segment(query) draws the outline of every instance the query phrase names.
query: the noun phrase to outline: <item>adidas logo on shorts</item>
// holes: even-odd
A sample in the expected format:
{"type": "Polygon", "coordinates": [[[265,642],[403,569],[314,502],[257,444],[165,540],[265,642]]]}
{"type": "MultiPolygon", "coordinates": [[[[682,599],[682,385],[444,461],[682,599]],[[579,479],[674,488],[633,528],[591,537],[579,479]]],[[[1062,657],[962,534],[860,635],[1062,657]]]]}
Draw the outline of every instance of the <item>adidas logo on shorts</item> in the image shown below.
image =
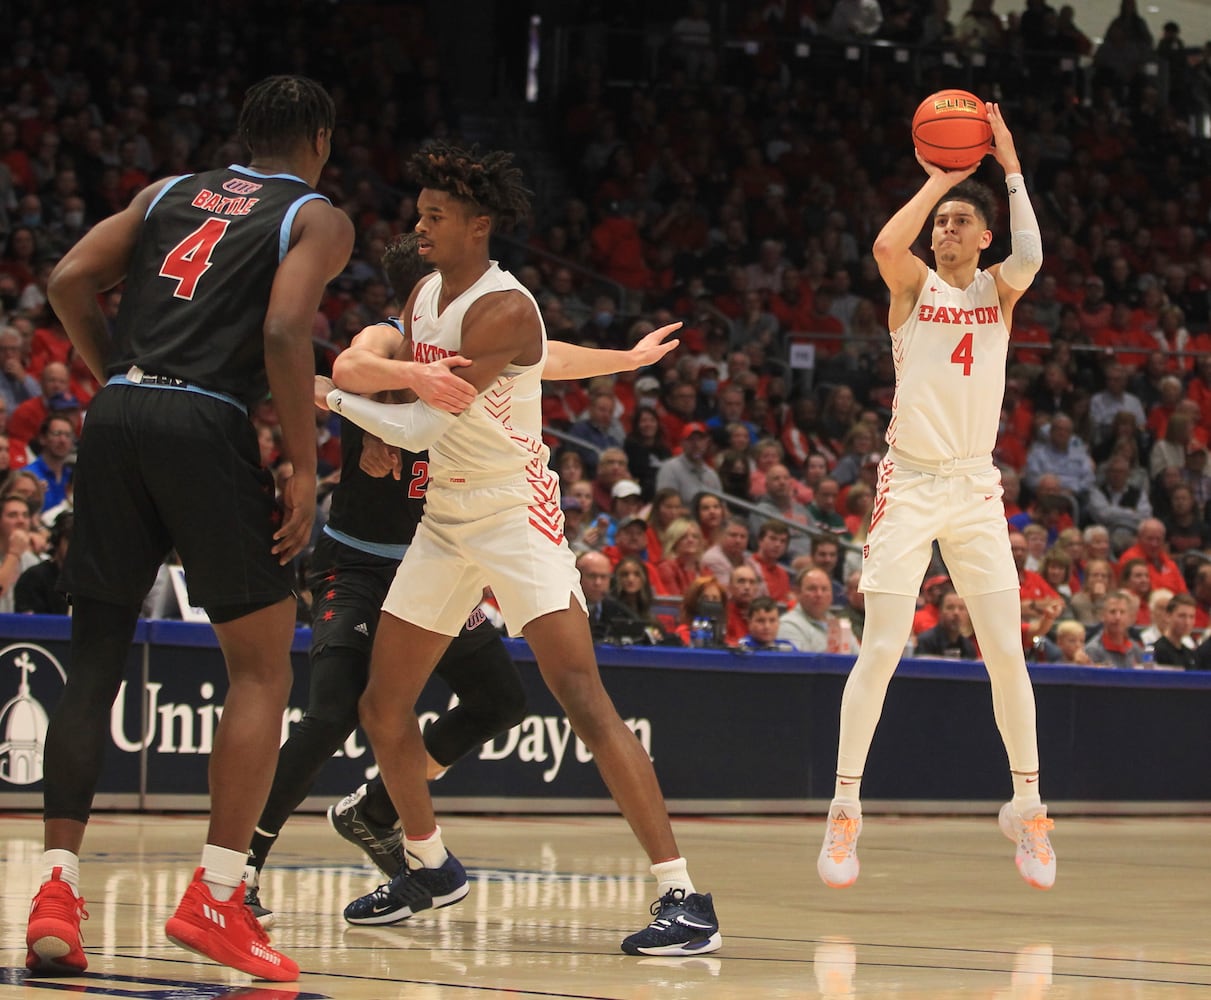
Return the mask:
{"type": "Polygon", "coordinates": [[[364,622],[357,625],[354,630],[359,633],[368,636],[369,634],[368,624],[364,622]]]}

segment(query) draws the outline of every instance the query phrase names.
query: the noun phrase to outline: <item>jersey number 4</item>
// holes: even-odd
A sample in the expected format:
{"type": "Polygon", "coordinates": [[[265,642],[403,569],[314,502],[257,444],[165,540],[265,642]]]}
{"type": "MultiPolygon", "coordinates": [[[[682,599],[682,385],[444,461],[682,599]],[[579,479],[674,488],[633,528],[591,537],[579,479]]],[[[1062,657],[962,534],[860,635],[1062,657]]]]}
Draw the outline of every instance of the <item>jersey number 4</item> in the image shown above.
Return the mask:
{"type": "Polygon", "coordinates": [[[951,364],[962,365],[962,376],[970,376],[974,360],[973,347],[973,333],[967,332],[961,339],[954,349],[950,357],[951,364]]]}
{"type": "Polygon", "coordinates": [[[226,232],[231,220],[210,218],[176,245],[166,256],[159,271],[160,275],[177,281],[174,297],[191,300],[195,293],[198,281],[211,265],[211,258],[215,248],[226,232]]]}

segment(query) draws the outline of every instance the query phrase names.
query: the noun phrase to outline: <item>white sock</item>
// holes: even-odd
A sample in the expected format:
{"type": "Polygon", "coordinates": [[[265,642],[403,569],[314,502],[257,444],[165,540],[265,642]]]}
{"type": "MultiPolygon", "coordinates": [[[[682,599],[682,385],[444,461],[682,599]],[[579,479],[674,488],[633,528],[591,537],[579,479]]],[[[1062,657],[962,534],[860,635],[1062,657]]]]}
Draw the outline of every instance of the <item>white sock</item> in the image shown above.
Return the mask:
{"type": "Polygon", "coordinates": [[[860,793],[862,776],[852,777],[838,774],[835,778],[834,800],[852,801],[856,803],[860,801],[860,793]]]}
{"type": "Polygon", "coordinates": [[[60,879],[69,885],[76,896],[80,896],[79,885],[80,876],[79,863],[79,857],[75,853],[61,849],[52,849],[44,852],[42,858],[42,884],[48,883],[52,879],[54,868],[60,868],[60,879]]]}
{"type": "Polygon", "coordinates": [[[1025,818],[1029,818],[1036,814],[1042,805],[1039,790],[1039,776],[1037,771],[1029,773],[1012,772],[1013,793],[1012,805],[1019,814],[1025,818]]]}
{"type": "Polygon", "coordinates": [[[434,832],[428,837],[420,840],[405,837],[404,846],[409,870],[415,870],[419,868],[436,869],[441,867],[448,858],[448,852],[444,846],[441,834],[441,827],[437,826],[434,832]]]}
{"type": "Polygon", "coordinates": [[[243,883],[248,852],[234,851],[206,843],[203,849],[201,859],[201,866],[203,870],[203,883],[218,902],[226,901],[232,898],[243,883]]]}
{"type": "Polygon", "coordinates": [[[650,870],[657,880],[658,884],[658,896],[662,897],[672,889],[681,889],[688,895],[695,892],[692,882],[688,874],[688,863],[682,856],[674,859],[651,865],[650,870]]]}

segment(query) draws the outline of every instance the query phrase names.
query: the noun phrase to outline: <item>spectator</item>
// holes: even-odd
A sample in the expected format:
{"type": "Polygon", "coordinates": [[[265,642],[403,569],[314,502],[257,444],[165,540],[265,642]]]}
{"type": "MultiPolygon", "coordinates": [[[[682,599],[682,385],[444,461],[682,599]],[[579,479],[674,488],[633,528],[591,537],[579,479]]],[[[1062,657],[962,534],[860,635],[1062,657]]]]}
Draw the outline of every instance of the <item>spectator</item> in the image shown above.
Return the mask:
{"type": "Polygon", "coordinates": [[[1183,575],[1166,550],[1166,530],[1163,522],[1155,518],[1148,518],[1141,522],[1137,530],[1135,543],[1127,548],[1120,556],[1118,566],[1120,577],[1129,560],[1142,559],[1148,570],[1152,589],[1165,588],[1176,594],[1186,592],[1187,588],[1183,575]]]}
{"type": "Polygon", "coordinates": [[[1201,509],[1196,504],[1193,490],[1184,481],[1174,485],[1169,492],[1169,511],[1162,521],[1165,526],[1169,551],[1179,566],[1185,553],[1197,553],[1211,546],[1211,526],[1206,521],[1201,509]]]}
{"type": "Polygon", "coordinates": [[[1102,628],[1094,638],[1086,643],[1085,650],[1092,665],[1120,668],[1139,668],[1142,664],[1143,647],[1128,633],[1131,599],[1121,591],[1111,591],[1105,599],[1101,615],[1102,628]]]}
{"type": "Polygon", "coordinates": [[[706,463],[705,458],[709,445],[709,437],[704,424],[693,422],[685,425],[681,439],[681,453],[662,462],[656,477],[656,490],[668,487],[674,488],[685,502],[700,492],[705,491],[721,492],[722,486],[717,473],[706,463]]]}
{"type": "MultiPolygon", "coordinates": [[[[1138,629],[1146,629],[1151,623],[1152,606],[1151,599],[1153,589],[1145,560],[1138,558],[1125,560],[1121,567],[1118,579],[1118,587],[1133,600],[1136,614],[1131,624],[1138,629]]],[[[1167,598],[1172,596],[1172,591],[1165,588],[1161,588],[1165,597],[1162,606],[1167,603],[1167,598]]]]}
{"type": "Polygon", "coordinates": [[[653,587],[651,580],[652,571],[650,566],[637,556],[623,556],[615,568],[610,582],[609,591],[610,596],[628,608],[635,617],[647,625],[654,642],[661,642],[665,631],[655,616],[653,587]]]}
{"type": "Polygon", "coordinates": [[[685,646],[695,646],[700,644],[708,646],[724,646],[724,631],[727,613],[727,598],[723,588],[713,576],[702,575],[695,578],[685,590],[680,616],[680,622],[676,629],[676,634],[685,646]],[[705,618],[709,623],[708,636],[702,639],[694,635],[694,622],[705,618]]]}
{"type": "Polygon", "coordinates": [[[702,568],[716,577],[723,586],[729,587],[732,571],[742,566],[751,569],[759,582],[762,578],[760,571],[753,558],[748,552],[749,526],[743,518],[731,517],[725,521],[715,543],[707,548],[702,558],[702,568]]]}
{"type": "Polygon", "coordinates": [[[44,484],[43,509],[48,510],[59,506],[67,500],[70,492],[76,443],[76,436],[72,420],[62,412],[52,412],[42,423],[39,433],[39,455],[27,468],[44,484]]]}
{"type": "Polygon", "coordinates": [[[812,538],[810,552],[812,564],[826,573],[832,586],[832,605],[841,605],[844,600],[844,588],[839,578],[840,550],[840,545],[837,539],[831,536],[818,535],[812,538]]]}
{"type": "Polygon", "coordinates": [[[58,589],[59,576],[70,545],[74,516],[70,511],[63,511],[56,518],[49,537],[48,558],[26,569],[17,580],[14,597],[14,610],[18,613],[69,615],[69,607],[66,593],[58,589]]]}
{"type": "Polygon", "coordinates": [[[699,420],[699,396],[696,382],[680,381],[668,386],[665,395],[665,410],[662,420],[665,432],[665,439],[671,444],[684,446],[687,429],[691,424],[702,428],[702,433],[706,433],[705,427],[699,420]]]}
{"type": "Polygon", "coordinates": [[[628,556],[643,558],[646,541],[647,524],[645,519],[637,516],[625,516],[617,522],[616,535],[614,544],[605,546],[601,551],[611,566],[616,566],[621,559],[628,556]]]}
{"type": "Polygon", "coordinates": [[[780,605],[785,606],[788,602],[790,595],[790,579],[786,568],[781,564],[788,547],[790,531],[781,521],[767,520],[761,524],[758,530],[757,548],[753,560],[763,582],[763,591],[780,605]]]}
{"type": "Polygon", "coordinates": [[[1182,469],[1186,462],[1186,455],[1192,446],[1197,447],[1194,437],[1194,423],[1189,415],[1176,411],[1168,421],[1163,437],[1154,444],[1148,457],[1148,474],[1151,480],[1156,480],[1166,468],[1182,469]]]}
{"type": "Polygon", "coordinates": [[[1041,475],[1051,474],[1057,477],[1065,493],[1075,498],[1078,503],[1083,503],[1088,492],[1095,482],[1093,464],[1085,445],[1073,433],[1073,420],[1066,414],[1057,412],[1052,416],[1046,440],[1035,442],[1029,449],[1024,479],[1029,489],[1036,489],[1041,475]]]}
{"type": "Polygon", "coordinates": [[[1105,387],[1090,398],[1090,416],[1094,431],[1094,440],[1089,443],[1094,447],[1111,436],[1115,417],[1121,412],[1128,412],[1135,418],[1137,427],[1142,427],[1148,422],[1141,403],[1136,395],[1128,391],[1128,371],[1124,365],[1116,361],[1107,365],[1104,373],[1105,387]]]}
{"type": "Polygon", "coordinates": [[[691,515],[697,523],[702,536],[704,549],[708,548],[718,543],[723,529],[726,509],[722,500],[717,494],[707,491],[701,491],[693,496],[689,505],[691,515]]]}
{"type": "Polygon", "coordinates": [[[606,539],[609,544],[615,543],[617,529],[623,520],[639,515],[643,505],[639,484],[632,479],[620,479],[611,487],[610,516],[610,523],[607,528],[606,539]]]}
{"type": "Polygon", "coordinates": [[[759,574],[748,565],[737,567],[732,571],[729,582],[725,587],[729,597],[725,637],[727,644],[735,647],[748,632],[748,619],[750,607],[754,600],[762,596],[759,574]]]}
{"type": "Polygon", "coordinates": [[[25,363],[25,349],[20,332],[13,326],[0,327],[0,402],[5,403],[6,413],[12,413],[18,405],[39,395],[40,389],[38,379],[28,372],[25,363]]]}
{"type": "Polygon", "coordinates": [[[915,655],[925,657],[939,657],[970,660],[979,659],[974,640],[963,632],[970,631],[970,624],[967,618],[966,605],[962,597],[951,590],[943,594],[938,610],[938,624],[916,636],[915,655]]]}
{"type": "Polygon", "coordinates": [[[1010,549],[1018,573],[1023,621],[1029,621],[1037,617],[1044,611],[1046,602],[1057,600],[1059,596],[1049,584],[1038,574],[1026,568],[1027,542],[1021,532],[1011,530],[1009,534],[1010,549]]]}
{"type": "MultiPolygon", "coordinates": [[[[647,405],[638,405],[632,417],[632,431],[626,438],[624,444],[628,467],[638,483],[645,499],[652,499],[656,492],[656,483],[660,466],[672,457],[672,453],[666,442],[659,414],[655,408],[647,405]]],[[[635,381],[637,390],[644,378],[635,381]]]]}
{"type": "Polygon", "coordinates": [[[1091,661],[1085,649],[1086,637],[1086,627],[1078,620],[1067,620],[1057,623],[1055,630],[1055,644],[1057,648],[1057,661],[1078,665],[1090,665],[1091,661]]]}
{"type": "Polygon", "coordinates": [[[673,521],[686,515],[685,505],[676,489],[669,487],[657,491],[649,510],[646,552],[649,564],[655,566],[663,557],[663,536],[673,521]]]}
{"type": "Polygon", "coordinates": [[[593,641],[598,644],[605,639],[611,627],[619,622],[633,622],[638,620],[627,606],[609,594],[612,575],[610,562],[602,553],[586,552],[579,556],[576,561],[585,598],[593,641]]]}
{"type": "Polygon", "coordinates": [[[1194,628],[1211,638],[1211,564],[1202,563],[1195,572],[1192,593],[1196,602],[1196,612],[1194,628]]]}
{"type": "Polygon", "coordinates": [[[940,620],[940,606],[945,595],[953,589],[950,577],[945,574],[936,574],[924,580],[921,590],[921,605],[915,613],[912,624],[912,635],[917,636],[936,626],[940,620]]]}
{"type": "Polygon", "coordinates": [[[659,581],[658,588],[662,594],[684,597],[692,583],[702,574],[701,559],[703,544],[701,532],[696,522],[684,516],[672,522],[666,531],[663,540],[663,557],[655,567],[659,581]]]}
{"type": "Polygon", "coordinates": [[[797,648],[791,640],[779,636],[781,623],[777,604],[770,597],[756,597],[749,606],[747,618],[747,633],[737,644],[739,648],[755,652],[762,651],[795,652],[797,648]]]}
{"type": "MultiPolygon", "coordinates": [[[[750,528],[759,531],[762,524],[769,520],[772,515],[805,527],[810,525],[809,509],[795,500],[790,472],[785,465],[776,464],[769,467],[766,472],[766,490],[764,498],[757,503],[757,508],[750,516],[750,528]]],[[[810,535],[805,532],[795,532],[789,539],[788,551],[791,558],[810,552],[810,535]]]]}
{"type": "MultiPolygon", "coordinates": [[[[797,582],[798,602],[795,607],[782,615],[777,637],[789,640],[799,650],[805,652],[824,652],[828,649],[830,633],[838,619],[831,614],[832,588],[828,575],[818,568],[807,568],[800,573],[797,582]]],[[[858,653],[858,642],[851,636],[848,649],[842,651],[854,654],[858,653]]]]}
{"type": "Polygon", "coordinates": [[[598,387],[590,393],[588,409],[584,417],[571,425],[568,430],[569,435],[588,443],[586,445],[574,444],[591,475],[595,472],[600,455],[608,448],[621,448],[626,437],[614,413],[619,403],[611,388],[598,387]]]}
{"type": "Polygon", "coordinates": [[[631,479],[625,451],[619,446],[611,446],[604,449],[597,458],[596,472],[592,481],[593,499],[594,505],[599,512],[609,512],[613,505],[613,488],[619,481],[631,479]]]}
{"type": "Polygon", "coordinates": [[[0,559],[0,613],[12,613],[15,609],[14,595],[16,584],[23,573],[36,565],[40,560],[31,548],[31,505],[25,498],[14,494],[9,494],[0,499],[0,544],[3,548],[3,555],[0,559]]]}
{"type": "Polygon", "coordinates": [[[1111,456],[1104,466],[1104,482],[1090,490],[1086,509],[1090,519],[1108,530],[1114,548],[1121,551],[1132,543],[1142,522],[1152,517],[1153,512],[1147,491],[1129,482],[1131,467],[1127,458],[1121,455],[1111,456]]]}
{"type": "Polygon", "coordinates": [[[826,532],[842,538],[847,537],[847,530],[844,516],[837,508],[840,487],[836,480],[830,477],[822,480],[814,490],[813,502],[807,506],[808,524],[819,532],[826,532]]]}
{"type": "Polygon", "coordinates": [[[34,440],[43,422],[52,410],[74,414],[73,425],[78,432],[78,403],[69,393],[69,373],[66,365],[59,362],[51,362],[44,367],[40,375],[41,393],[21,403],[10,413],[7,430],[10,437],[26,444],[34,440]]]}

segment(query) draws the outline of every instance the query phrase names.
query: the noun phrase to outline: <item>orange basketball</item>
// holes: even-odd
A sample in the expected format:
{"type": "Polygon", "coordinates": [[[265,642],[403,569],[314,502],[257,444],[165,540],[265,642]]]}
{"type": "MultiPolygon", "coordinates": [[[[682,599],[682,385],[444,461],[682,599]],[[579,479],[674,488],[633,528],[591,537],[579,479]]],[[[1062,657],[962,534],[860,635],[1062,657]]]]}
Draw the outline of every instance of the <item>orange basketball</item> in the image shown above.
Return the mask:
{"type": "Polygon", "coordinates": [[[918,107],[913,117],[912,130],[914,145],[926,161],[946,169],[964,169],[977,163],[992,147],[992,134],[985,103],[973,94],[964,90],[952,89],[940,91],[926,98],[918,107]]]}

